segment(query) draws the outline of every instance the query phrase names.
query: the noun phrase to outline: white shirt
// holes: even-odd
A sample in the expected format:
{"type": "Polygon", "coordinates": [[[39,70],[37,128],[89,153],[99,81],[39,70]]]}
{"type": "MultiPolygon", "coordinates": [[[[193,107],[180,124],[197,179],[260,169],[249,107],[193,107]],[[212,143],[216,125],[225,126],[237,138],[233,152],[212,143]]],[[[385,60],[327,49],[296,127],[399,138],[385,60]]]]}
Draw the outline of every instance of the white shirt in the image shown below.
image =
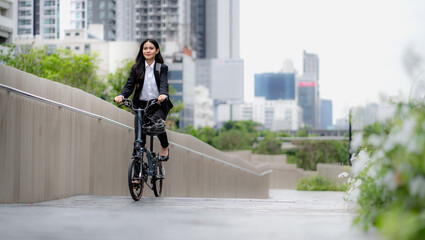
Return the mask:
{"type": "Polygon", "coordinates": [[[143,88],[140,96],[140,100],[148,101],[152,99],[157,99],[159,95],[159,93],[154,74],[154,72],[155,60],[150,67],[146,61],[145,62],[145,72],[143,88]]]}

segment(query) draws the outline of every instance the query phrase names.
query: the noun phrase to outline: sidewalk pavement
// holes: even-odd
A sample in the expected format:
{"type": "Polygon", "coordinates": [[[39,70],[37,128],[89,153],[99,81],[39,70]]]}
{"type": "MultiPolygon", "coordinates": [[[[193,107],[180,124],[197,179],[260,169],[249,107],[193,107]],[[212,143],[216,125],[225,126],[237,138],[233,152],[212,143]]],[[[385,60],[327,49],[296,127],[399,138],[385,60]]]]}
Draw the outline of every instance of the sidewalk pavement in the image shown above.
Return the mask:
{"type": "Polygon", "coordinates": [[[301,192],[293,190],[270,190],[270,199],[185,198],[159,198],[147,197],[136,203],[128,196],[77,196],[69,198],[35,204],[0,204],[0,239],[164,239],[212,239],[216,240],[227,239],[241,239],[246,240],[253,239],[328,239],[349,240],[378,239],[375,232],[363,233],[358,228],[351,227],[355,212],[355,204],[344,202],[342,192],[301,192]]]}

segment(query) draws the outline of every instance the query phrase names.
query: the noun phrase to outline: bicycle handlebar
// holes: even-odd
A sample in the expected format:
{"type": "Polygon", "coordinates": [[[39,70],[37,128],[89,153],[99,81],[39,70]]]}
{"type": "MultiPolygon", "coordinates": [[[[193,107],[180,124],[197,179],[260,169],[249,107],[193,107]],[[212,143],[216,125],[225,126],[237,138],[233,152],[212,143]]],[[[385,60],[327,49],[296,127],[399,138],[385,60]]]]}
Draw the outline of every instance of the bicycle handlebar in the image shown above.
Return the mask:
{"type": "MultiPolygon", "coordinates": [[[[134,106],[133,101],[127,98],[123,98],[122,101],[122,103],[117,106],[120,107],[124,105],[132,110],[136,112],[137,111],[144,110],[142,109],[135,109],[134,106]]],[[[159,104],[159,103],[157,99],[151,99],[153,100],[149,100],[147,105],[145,106],[147,107],[151,104],[159,104]]],[[[114,101],[115,103],[115,98],[114,101]]]]}

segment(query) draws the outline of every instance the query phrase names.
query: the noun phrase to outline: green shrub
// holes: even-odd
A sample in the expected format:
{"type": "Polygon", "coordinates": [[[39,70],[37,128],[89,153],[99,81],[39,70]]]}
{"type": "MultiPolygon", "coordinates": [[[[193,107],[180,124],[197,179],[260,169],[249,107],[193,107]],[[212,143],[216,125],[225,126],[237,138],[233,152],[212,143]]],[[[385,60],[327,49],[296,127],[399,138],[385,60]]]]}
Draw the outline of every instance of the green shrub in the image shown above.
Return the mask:
{"type": "Polygon", "coordinates": [[[327,177],[322,176],[316,174],[316,175],[305,177],[298,180],[296,186],[296,190],[303,191],[346,191],[347,189],[347,185],[345,184],[338,184],[333,180],[327,177]]]}
{"type": "Polygon", "coordinates": [[[395,114],[386,120],[365,129],[363,133],[355,136],[356,140],[352,142],[362,142],[360,150],[353,160],[352,172],[355,178],[350,182],[349,199],[356,200],[360,207],[355,222],[365,230],[374,225],[381,234],[391,239],[423,239],[425,233],[425,106],[421,104],[398,104],[395,109],[395,114]]]}

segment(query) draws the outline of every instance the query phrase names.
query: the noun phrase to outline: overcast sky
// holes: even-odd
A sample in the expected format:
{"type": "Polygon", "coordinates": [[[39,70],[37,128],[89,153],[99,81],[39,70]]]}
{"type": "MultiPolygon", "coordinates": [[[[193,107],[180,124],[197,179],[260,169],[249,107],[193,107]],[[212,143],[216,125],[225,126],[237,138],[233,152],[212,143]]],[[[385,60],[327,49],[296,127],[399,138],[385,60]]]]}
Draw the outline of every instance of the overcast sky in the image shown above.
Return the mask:
{"type": "Polygon", "coordinates": [[[293,60],[295,69],[302,74],[302,64],[303,50],[312,53],[318,54],[320,61],[320,90],[321,98],[333,100],[334,119],[346,117],[350,107],[379,101],[379,94],[408,96],[412,82],[406,73],[403,63],[403,57],[408,48],[425,57],[425,1],[419,0],[260,0],[240,0],[240,44],[241,58],[245,60],[245,98],[248,102],[254,99],[254,73],[277,72],[281,70],[285,59],[293,60]]]}

